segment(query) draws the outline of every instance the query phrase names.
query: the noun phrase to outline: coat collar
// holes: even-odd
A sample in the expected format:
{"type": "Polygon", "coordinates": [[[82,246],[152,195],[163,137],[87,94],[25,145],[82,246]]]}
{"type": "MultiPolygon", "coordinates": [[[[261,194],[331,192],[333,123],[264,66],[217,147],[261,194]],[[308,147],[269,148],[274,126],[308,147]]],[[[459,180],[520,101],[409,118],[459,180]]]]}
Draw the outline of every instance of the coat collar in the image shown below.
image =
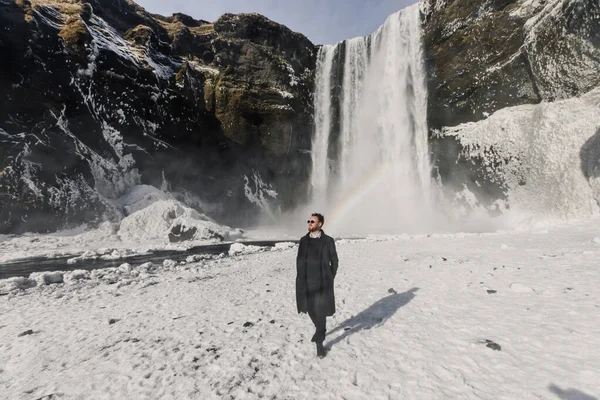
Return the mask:
{"type": "MultiPolygon", "coordinates": [[[[321,230],[321,233],[320,238],[322,238],[326,237],[325,231],[323,230],[321,230]]],[[[310,239],[311,238],[310,233],[309,231],[305,236],[310,239]]]]}

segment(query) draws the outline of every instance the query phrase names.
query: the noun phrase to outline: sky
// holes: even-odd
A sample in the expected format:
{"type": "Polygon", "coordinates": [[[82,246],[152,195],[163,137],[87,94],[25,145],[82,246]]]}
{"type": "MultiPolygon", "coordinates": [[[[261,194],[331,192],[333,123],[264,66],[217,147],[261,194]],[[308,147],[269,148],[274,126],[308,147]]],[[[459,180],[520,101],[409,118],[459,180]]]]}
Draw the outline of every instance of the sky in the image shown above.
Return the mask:
{"type": "Polygon", "coordinates": [[[134,0],[149,12],[168,16],[176,12],[180,12],[190,15],[195,18],[214,22],[221,14],[230,13],[257,12],[266,16],[271,19],[307,36],[315,44],[332,44],[342,40],[371,34],[383,23],[388,16],[416,2],[416,0],[305,0],[205,0],[134,0]]]}

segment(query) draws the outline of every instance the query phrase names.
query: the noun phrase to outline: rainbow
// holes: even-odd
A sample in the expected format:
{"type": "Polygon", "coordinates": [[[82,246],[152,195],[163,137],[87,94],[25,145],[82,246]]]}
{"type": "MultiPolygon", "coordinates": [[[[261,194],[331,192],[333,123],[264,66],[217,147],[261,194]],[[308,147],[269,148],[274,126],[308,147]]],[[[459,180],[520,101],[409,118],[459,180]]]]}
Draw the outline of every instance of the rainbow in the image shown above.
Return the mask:
{"type": "Polygon", "coordinates": [[[337,223],[345,217],[365,196],[368,193],[379,183],[389,169],[388,164],[384,164],[373,170],[370,174],[369,174],[358,184],[353,189],[349,190],[342,196],[341,201],[335,205],[333,211],[329,217],[326,216],[328,225],[335,229],[337,223]]]}

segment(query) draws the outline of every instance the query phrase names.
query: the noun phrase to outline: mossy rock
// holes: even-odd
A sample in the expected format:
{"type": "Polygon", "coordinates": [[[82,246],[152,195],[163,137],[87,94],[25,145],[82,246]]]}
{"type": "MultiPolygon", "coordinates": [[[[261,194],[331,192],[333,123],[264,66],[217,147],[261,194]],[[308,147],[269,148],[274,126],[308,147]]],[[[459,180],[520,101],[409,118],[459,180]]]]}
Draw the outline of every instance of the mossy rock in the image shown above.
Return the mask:
{"type": "Polygon", "coordinates": [[[154,34],[153,30],[149,27],[144,25],[139,25],[129,30],[124,34],[124,38],[129,41],[141,46],[145,46],[154,34]]]}
{"type": "Polygon", "coordinates": [[[92,37],[85,23],[79,18],[71,18],[58,34],[61,37],[68,51],[73,54],[80,55],[85,54],[85,46],[92,42],[92,37]]]}

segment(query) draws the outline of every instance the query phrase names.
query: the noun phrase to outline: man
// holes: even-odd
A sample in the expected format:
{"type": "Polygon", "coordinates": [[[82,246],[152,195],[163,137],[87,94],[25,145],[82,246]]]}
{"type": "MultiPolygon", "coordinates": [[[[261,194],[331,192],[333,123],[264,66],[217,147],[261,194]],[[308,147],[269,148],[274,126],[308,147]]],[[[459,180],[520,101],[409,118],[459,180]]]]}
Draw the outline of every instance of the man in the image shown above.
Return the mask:
{"type": "Polygon", "coordinates": [[[334,239],[328,236],[321,229],[324,223],[324,216],[314,212],[308,221],[308,234],[301,238],[297,256],[296,297],[298,313],[308,313],[315,327],[315,333],[311,341],[316,343],[318,357],[322,358],[327,354],[323,345],[326,331],[326,317],[335,314],[334,280],[338,267],[338,259],[334,239]]]}

